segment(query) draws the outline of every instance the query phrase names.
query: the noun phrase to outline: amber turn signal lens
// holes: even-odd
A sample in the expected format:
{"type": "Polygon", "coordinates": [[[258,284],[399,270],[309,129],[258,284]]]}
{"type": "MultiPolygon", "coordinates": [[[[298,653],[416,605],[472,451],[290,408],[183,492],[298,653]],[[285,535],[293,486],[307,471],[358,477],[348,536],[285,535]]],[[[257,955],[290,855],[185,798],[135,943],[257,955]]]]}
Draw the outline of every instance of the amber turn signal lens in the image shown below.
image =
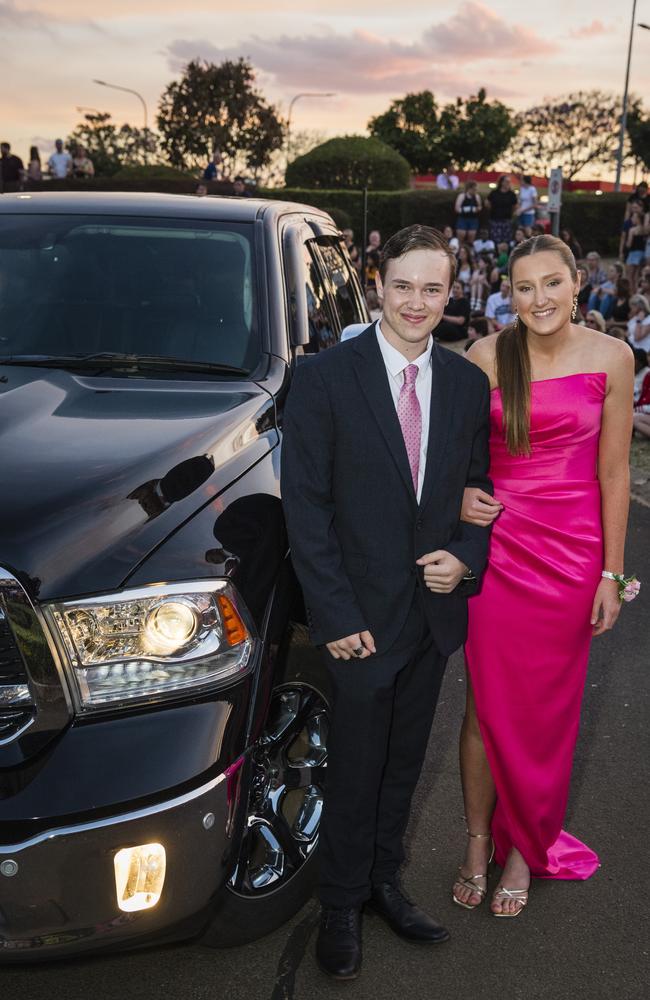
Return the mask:
{"type": "Polygon", "coordinates": [[[218,595],[218,603],[221,610],[223,620],[225,635],[229,645],[233,646],[245,641],[249,636],[248,631],[231,600],[226,595],[218,595]]]}

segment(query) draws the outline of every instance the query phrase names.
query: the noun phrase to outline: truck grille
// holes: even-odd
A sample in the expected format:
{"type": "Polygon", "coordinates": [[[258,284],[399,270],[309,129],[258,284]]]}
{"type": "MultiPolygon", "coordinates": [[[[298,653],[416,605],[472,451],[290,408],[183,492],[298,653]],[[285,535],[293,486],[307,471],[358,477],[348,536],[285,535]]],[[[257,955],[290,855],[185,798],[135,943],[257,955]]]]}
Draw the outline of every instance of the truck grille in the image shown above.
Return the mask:
{"type": "Polygon", "coordinates": [[[0,740],[9,738],[26,724],[32,716],[33,707],[24,664],[8,622],[4,608],[0,603],[0,740]]]}

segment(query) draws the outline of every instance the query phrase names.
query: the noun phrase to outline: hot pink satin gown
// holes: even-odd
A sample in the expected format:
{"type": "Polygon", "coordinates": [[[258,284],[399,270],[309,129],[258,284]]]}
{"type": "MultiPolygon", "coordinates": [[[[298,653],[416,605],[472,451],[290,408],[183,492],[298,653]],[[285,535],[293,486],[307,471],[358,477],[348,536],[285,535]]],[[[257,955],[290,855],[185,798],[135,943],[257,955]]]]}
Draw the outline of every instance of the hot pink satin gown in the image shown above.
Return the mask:
{"type": "Polygon", "coordinates": [[[590,848],[562,829],[566,806],[592,631],[590,620],[593,601],[603,567],[600,492],[596,472],[600,427],[607,375],[584,373],[531,383],[531,455],[513,457],[505,447],[500,389],[491,394],[491,477],[504,509],[492,528],[489,560],[480,593],[469,600],[469,626],[466,655],[482,737],[498,796],[492,826],[498,864],[503,865],[512,845],[519,849],[535,877],[586,880],[598,866],[598,857],[590,848]]]}

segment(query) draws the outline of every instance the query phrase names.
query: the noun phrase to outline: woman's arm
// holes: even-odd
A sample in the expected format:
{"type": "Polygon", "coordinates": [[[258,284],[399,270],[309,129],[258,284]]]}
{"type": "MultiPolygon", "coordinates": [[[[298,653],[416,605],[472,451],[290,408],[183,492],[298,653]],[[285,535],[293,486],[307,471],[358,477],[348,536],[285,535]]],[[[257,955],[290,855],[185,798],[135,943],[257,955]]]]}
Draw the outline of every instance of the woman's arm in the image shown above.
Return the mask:
{"type": "Polygon", "coordinates": [[[462,191],[456,198],[454,204],[454,209],[457,215],[461,215],[461,204],[464,197],[464,193],[462,191]]]}
{"type": "MultiPolygon", "coordinates": [[[[464,522],[482,527],[489,527],[504,508],[500,501],[483,489],[475,485],[467,485],[464,491],[460,520],[464,522]]],[[[492,386],[496,385],[496,335],[490,335],[474,342],[465,357],[482,369],[488,377],[492,386]]]]}
{"type": "MultiPolygon", "coordinates": [[[[608,390],[603,409],[597,471],[600,487],[604,550],[602,569],[617,574],[624,573],[624,553],[630,490],[629,455],[632,426],[633,405],[634,359],[628,345],[613,340],[608,345],[609,363],[605,366],[608,373],[608,390]]],[[[595,636],[613,627],[620,611],[617,582],[602,578],[595,596],[591,620],[595,636]]]]}

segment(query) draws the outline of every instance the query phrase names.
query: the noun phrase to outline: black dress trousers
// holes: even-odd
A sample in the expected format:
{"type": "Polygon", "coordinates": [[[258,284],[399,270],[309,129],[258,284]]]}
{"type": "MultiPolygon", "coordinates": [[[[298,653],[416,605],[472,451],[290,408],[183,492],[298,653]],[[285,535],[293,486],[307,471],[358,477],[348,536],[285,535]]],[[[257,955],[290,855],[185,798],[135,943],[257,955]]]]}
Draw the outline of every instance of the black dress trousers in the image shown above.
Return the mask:
{"type": "Polygon", "coordinates": [[[438,652],[428,626],[418,587],[400,637],[387,652],[363,659],[337,660],[324,650],[332,683],[334,703],[328,750],[327,780],[320,836],[320,900],[327,907],[361,906],[370,895],[372,885],[393,880],[404,859],[403,839],[409,817],[411,801],[422,767],[447,658],[438,652]]]}

